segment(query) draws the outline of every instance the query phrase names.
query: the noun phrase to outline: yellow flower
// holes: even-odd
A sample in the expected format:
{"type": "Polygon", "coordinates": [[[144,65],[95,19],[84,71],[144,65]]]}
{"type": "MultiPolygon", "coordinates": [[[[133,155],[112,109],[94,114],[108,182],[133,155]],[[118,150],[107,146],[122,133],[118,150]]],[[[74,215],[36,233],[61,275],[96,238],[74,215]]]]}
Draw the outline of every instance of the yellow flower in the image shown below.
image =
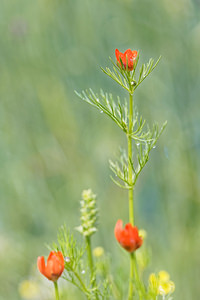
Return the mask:
{"type": "Polygon", "coordinates": [[[161,295],[166,295],[170,293],[173,293],[175,289],[175,285],[173,281],[170,281],[166,282],[161,282],[159,285],[158,289],[158,293],[161,295]]]}
{"type": "Polygon", "coordinates": [[[93,254],[95,257],[99,257],[103,256],[104,252],[104,249],[101,247],[96,247],[95,249],[94,247],[93,254]]]}
{"type": "Polygon", "coordinates": [[[140,229],[139,231],[139,235],[143,240],[146,239],[147,235],[147,233],[144,229],[140,229]]]}
{"type": "Polygon", "coordinates": [[[158,290],[160,295],[166,295],[170,293],[173,293],[175,289],[175,285],[174,282],[170,281],[170,275],[165,271],[161,271],[158,273],[159,285],[158,290]]]}
{"type": "Polygon", "coordinates": [[[33,281],[27,280],[25,280],[21,282],[19,286],[19,293],[21,297],[28,300],[29,299],[34,299],[38,296],[39,292],[39,288],[37,284],[33,281]]]}
{"type": "Polygon", "coordinates": [[[157,276],[154,273],[150,274],[149,279],[149,289],[155,294],[165,295],[173,293],[175,289],[175,285],[173,281],[170,281],[170,275],[165,271],[160,271],[157,276]]]}
{"type": "Polygon", "coordinates": [[[165,271],[161,271],[158,273],[159,281],[165,282],[169,281],[170,277],[169,273],[168,273],[165,271]]]}

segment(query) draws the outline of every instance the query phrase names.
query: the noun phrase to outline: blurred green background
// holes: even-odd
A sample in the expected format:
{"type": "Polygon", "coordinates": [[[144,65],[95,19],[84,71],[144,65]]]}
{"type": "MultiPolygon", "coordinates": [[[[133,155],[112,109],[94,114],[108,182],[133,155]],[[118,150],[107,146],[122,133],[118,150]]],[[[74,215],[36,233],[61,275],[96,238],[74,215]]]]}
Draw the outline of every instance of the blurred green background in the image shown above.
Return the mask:
{"type": "Polygon", "coordinates": [[[200,104],[199,98],[200,88],[199,62],[200,58],[200,4],[198,0],[141,0],[36,0],[32,1],[20,0],[1,0],[0,19],[0,195],[0,300],[22,299],[18,291],[19,285],[23,280],[42,276],[36,270],[36,256],[49,254],[44,244],[55,241],[57,229],[64,223],[73,228],[79,224],[79,202],[82,190],[90,187],[98,196],[98,203],[100,210],[100,223],[98,235],[94,237],[94,245],[103,245],[106,251],[114,254],[113,264],[120,259],[120,252],[113,235],[113,228],[118,217],[128,222],[127,194],[112,183],[109,176],[108,158],[114,158],[120,145],[125,145],[125,138],[118,128],[108,118],[77,98],[73,91],[91,87],[98,92],[100,87],[110,92],[122,94],[122,90],[101,72],[100,68],[110,65],[108,57],[114,58],[115,47],[122,51],[128,48],[140,50],[140,62],[147,62],[150,57],[157,58],[162,54],[162,59],[159,65],[149,78],[145,80],[135,94],[135,100],[140,111],[150,124],[155,120],[161,123],[168,119],[167,128],[150,156],[150,160],[143,172],[136,187],[136,222],[139,227],[148,230],[148,243],[152,248],[152,263],[148,272],[164,269],[169,272],[176,285],[174,299],[199,300],[200,256],[200,183],[199,169],[200,165],[200,124],[199,120],[200,104]]]}

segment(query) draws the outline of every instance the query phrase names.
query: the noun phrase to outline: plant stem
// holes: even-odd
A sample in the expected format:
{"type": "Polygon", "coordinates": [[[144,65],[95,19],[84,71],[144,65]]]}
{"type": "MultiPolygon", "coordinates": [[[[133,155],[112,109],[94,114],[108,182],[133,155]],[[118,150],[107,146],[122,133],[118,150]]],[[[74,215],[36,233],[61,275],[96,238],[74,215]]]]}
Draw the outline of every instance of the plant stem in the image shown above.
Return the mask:
{"type": "Polygon", "coordinates": [[[129,286],[129,291],[128,300],[132,300],[133,298],[133,286],[134,270],[134,257],[132,252],[130,255],[130,271],[129,286]]]}
{"type": "Polygon", "coordinates": [[[58,300],[59,300],[58,286],[57,281],[54,281],[55,295],[55,299],[58,300]]]}
{"type": "Polygon", "coordinates": [[[93,271],[94,273],[93,264],[93,260],[91,246],[91,241],[89,236],[86,236],[86,241],[87,253],[89,264],[90,269],[91,273],[91,277],[93,277],[93,271]]]}
{"type": "MultiPolygon", "coordinates": [[[[91,275],[91,276],[93,287],[96,287],[97,283],[96,285],[96,278],[94,274],[93,258],[92,255],[91,243],[90,236],[86,236],[86,243],[87,249],[87,253],[89,264],[91,275]]],[[[95,294],[97,300],[98,298],[97,292],[96,291],[95,294]]]]}
{"type": "MultiPolygon", "coordinates": [[[[133,192],[132,180],[133,172],[131,162],[133,158],[132,157],[132,140],[131,136],[133,121],[133,96],[130,92],[129,97],[129,133],[127,137],[128,139],[128,162],[129,160],[128,167],[128,181],[130,186],[128,194],[129,202],[129,221],[133,226],[134,224],[134,211],[133,192]]],[[[130,270],[129,287],[129,291],[128,300],[132,300],[133,298],[133,288],[134,270],[135,266],[134,255],[132,252],[130,255],[130,270]]]]}
{"type": "Polygon", "coordinates": [[[136,281],[139,283],[140,281],[138,271],[137,269],[136,258],[135,254],[133,253],[134,260],[135,272],[136,281]]]}
{"type": "Polygon", "coordinates": [[[130,186],[129,191],[129,196],[128,194],[129,200],[129,221],[134,227],[134,209],[133,196],[132,177],[133,174],[131,173],[133,172],[131,162],[133,158],[132,157],[132,139],[130,135],[132,131],[133,119],[133,96],[131,93],[129,96],[129,133],[127,137],[128,137],[128,161],[129,159],[128,168],[128,181],[130,186]]]}
{"type": "Polygon", "coordinates": [[[82,280],[78,274],[78,273],[74,271],[75,276],[76,276],[79,281],[81,285],[81,290],[85,292],[87,295],[88,291],[82,280]]]}
{"type": "Polygon", "coordinates": [[[138,272],[137,264],[136,260],[136,256],[134,252],[133,254],[134,263],[135,271],[134,269],[135,273],[135,277],[136,283],[138,287],[139,291],[139,299],[141,300],[143,299],[142,294],[143,290],[143,286],[141,284],[140,278],[138,272]]]}

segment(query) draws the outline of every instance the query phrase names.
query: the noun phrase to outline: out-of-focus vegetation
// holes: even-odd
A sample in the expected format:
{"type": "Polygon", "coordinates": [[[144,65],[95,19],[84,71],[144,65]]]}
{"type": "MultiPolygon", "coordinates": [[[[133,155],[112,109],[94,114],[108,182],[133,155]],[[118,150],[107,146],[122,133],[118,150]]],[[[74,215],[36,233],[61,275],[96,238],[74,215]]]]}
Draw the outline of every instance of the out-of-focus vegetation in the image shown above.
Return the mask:
{"type": "MultiPolygon", "coordinates": [[[[74,89],[79,90],[91,87],[96,91],[101,87],[118,94],[121,90],[101,72],[100,66],[104,67],[110,64],[108,57],[114,58],[115,47],[122,51],[128,48],[140,50],[140,62],[146,62],[150,57],[157,58],[162,54],[162,59],[157,68],[135,93],[135,100],[140,111],[148,121],[158,120],[160,124],[167,119],[168,125],[156,148],[150,156],[150,160],[136,188],[136,222],[138,226],[148,230],[148,242],[152,248],[152,262],[149,272],[166,269],[176,284],[175,299],[187,300],[199,299],[200,257],[199,253],[200,245],[200,172],[200,124],[199,120],[200,104],[199,98],[200,88],[199,62],[200,58],[200,3],[196,0],[133,1],[129,0],[37,0],[33,1],[17,0],[1,0],[0,21],[0,189],[1,196],[0,209],[0,299],[22,299],[18,291],[21,281],[32,278],[37,282],[42,279],[36,268],[36,259],[38,255],[48,254],[44,244],[55,240],[58,227],[65,223],[72,228],[79,224],[79,200],[83,189],[91,187],[98,196],[100,212],[100,223],[98,233],[95,237],[95,246],[102,244],[105,250],[113,254],[112,264],[114,268],[120,263],[117,258],[119,250],[114,239],[113,230],[115,222],[119,217],[128,222],[127,195],[113,184],[109,177],[108,158],[113,157],[118,150],[118,145],[125,143],[119,130],[110,120],[80,101],[74,93],[74,89]]],[[[64,299],[80,299],[71,288],[67,287],[71,292],[64,299]]],[[[44,285],[38,299],[43,299],[48,284],[45,279],[44,285]]]]}

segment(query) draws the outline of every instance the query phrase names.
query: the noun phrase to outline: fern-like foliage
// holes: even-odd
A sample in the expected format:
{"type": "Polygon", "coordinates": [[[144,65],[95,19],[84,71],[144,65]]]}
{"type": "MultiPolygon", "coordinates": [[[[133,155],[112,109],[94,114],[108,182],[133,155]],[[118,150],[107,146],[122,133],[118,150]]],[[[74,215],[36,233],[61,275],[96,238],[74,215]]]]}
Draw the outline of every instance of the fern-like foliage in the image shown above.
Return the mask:
{"type": "MultiPolygon", "coordinates": [[[[148,161],[149,159],[149,154],[152,149],[155,148],[156,143],[163,131],[167,124],[166,121],[162,126],[160,131],[157,123],[154,124],[152,130],[149,129],[147,133],[142,133],[141,131],[140,137],[142,136],[143,138],[137,138],[136,149],[137,153],[135,159],[133,158],[129,159],[125,151],[126,150],[121,150],[118,160],[114,162],[109,160],[110,168],[118,179],[121,181],[117,181],[117,180],[111,176],[111,178],[115,184],[122,188],[129,189],[135,185],[139,175],[142,170],[148,161]],[[133,173],[131,183],[128,179],[128,171],[129,165],[130,163],[133,173]]],[[[142,124],[144,122],[139,122],[142,124]]]]}
{"type": "MultiPolygon", "coordinates": [[[[115,64],[111,58],[110,59],[113,65],[113,70],[107,67],[105,69],[101,68],[104,73],[111,78],[118,84],[123,87],[123,88],[129,92],[132,87],[131,81],[129,77],[127,74],[126,69],[123,67],[122,68],[115,64]]],[[[123,63],[121,64],[123,65],[123,63]]]]}
{"type": "Polygon", "coordinates": [[[144,64],[140,67],[138,79],[136,77],[136,69],[139,59],[139,54],[138,54],[134,69],[131,73],[128,73],[126,69],[123,67],[118,66],[110,57],[110,59],[113,65],[112,71],[110,68],[106,67],[105,69],[101,68],[104,73],[111,78],[118,84],[121,86],[131,94],[133,94],[134,90],[141,84],[144,79],[146,79],[155,68],[159,62],[161,58],[161,55],[158,59],[154,64],[154,59],[151,58],[148,63],[144,64]]]}
{"type": "Polygon", "coordinates": [[[120,155],[117,161],[113,162],[112,160],[109,160],[109,164],[110,168],[118,179],[120,179],[121,182],[118,181],[111,176],[112,181],[117,185],[122,188],[128,189],[132,187],[131,186],[128,180],[128,158],[126,153],[124,149],[120,149],[120,155]],[[124,183],[121,183],[122,182],[124,183]]]}
{"type": "MultiPolygon", "coordinates": [[[[160,130],[157,123],[154,123],[152,130],[150,131],[149,132],[146,140],[145,143],[138,143],[136,144],[137,150],[137,161],[138,163],[136,168],[133,167],[134,173],[135,174],[134,183],[135,184],[140,173],[148,161],[149,159],[149,154],[152,149],[156,147],[156,144],[160,136],[165,128],[167,124],[167,120],[166,122],[164,122],[160,130]]],[[[133,161],[132,164],[133,166],[133,161]]]]}
{"type": "Polygon", "coordinates": [[[140,72],[139,77],[136,84],[134,88],[135,89],[142,83],[144,79],[146,79],[155,68],[159,62],[161,58],[161,55],[155,63],[154,65],[154,59],[150,58],[149,62],[146,64],[142,64],[141,69],[140,67],[140,72]]]}
{"type": "Polygon", "coordinates": [[[67,272],[62,276],[63,278],[77,287],[84,293],[89,296],[91,294],[91,290],[90,286],[86,286],[83,281],[81,277],[81,274],[83,266],[83,256],[85,252],[85,247],[79,246],[74,238],[74,237],[70,232],[70,231],[66,229],[66,226],[62,226],[59,230],[57,237],[57,243],[53,243],[52,247],[48,247],[50,250],[61,251],[65,259],[65,268],[67,272]]]}
{"type": "MultiPolygon", "coordinates": [[[[164,123],[160,130],[157,123],[154,124],[152,129],[147,125],[145,120],[137,113],[135,105],[133,110],[130,114],[130,100],[128,106],[126,99],[122,102],[118,96],[115,100],[111,93],[105,93],[101,88],[100,93],[94,93],[92,89],[76,93],[80,98],[107,115],[125,132],[128,139],[132,139],[136,144],[134,157],[128,157],[124,151],[122,151],[117,161],[114,162],[110,160],[109,163],[111,169],[114,173],[115,177],[111,177],[116,184],[122,188],[128,189],[132,189],[135,184],[140,173],[148,161],[150,151],[154,148],[157,141],[166,126],[167,122],[164,123]],[[132,177],[130,181],[130,168],[131,170],[132,177]],[[119,180],[116,180],[116,176],[119,180]]],[[[123,62],[121,60],[121,64],[115,62],[110,58],[112,65],[112,69],[108,68],[102,69],[103,72],[128,92],[131,100],[134,92],[134,91],[150,74],[155,68],[159,62],[161,57],[156,62],[151,58],[148,63],[142,64],[137,75],[136,69],[139,59],[139,52],[131,72],[128,69],[128,57],[125,69],[123,62]]]]}
{"type": "Polygon", "coordinates": [[[133,140],[137,143],[147,142],[152,140],[151,135],[151,131],[148,125],[146,131],[144,129],[146,122],[147,121],[143,120],[142,116],[139,117],[137,113],[136,115],[132,122],[132,129],[130,133],[129,134],[133,140]]]}
{"type": "Polygon", "coordinates": [[[84,91],[83,90],[82,93],[75,92],[80,98],[98,109],[99,109],[100,112],[104,113],[110,117],[123,131],[127,133],[128,129],[128,107],[127,102],[128,101],[124,100],[123,104],[118,96],[116,101],[114,101],[113,96],[111,93],[106,93],[101,89],[99,94],[95,94],[91,89],[84,91]]]}

